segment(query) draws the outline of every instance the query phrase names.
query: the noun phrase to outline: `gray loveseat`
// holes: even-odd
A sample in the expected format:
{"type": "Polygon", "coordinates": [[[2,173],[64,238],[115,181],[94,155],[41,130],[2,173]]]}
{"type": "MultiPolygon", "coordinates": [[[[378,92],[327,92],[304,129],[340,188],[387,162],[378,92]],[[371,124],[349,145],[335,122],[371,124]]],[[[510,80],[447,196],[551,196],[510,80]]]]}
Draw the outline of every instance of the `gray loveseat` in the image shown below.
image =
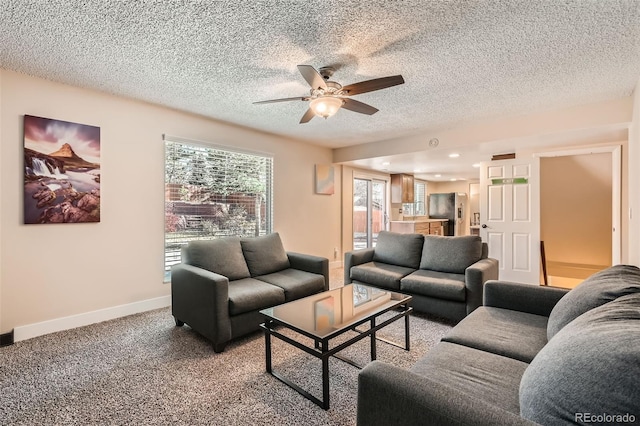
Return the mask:
{"type": "Polygon", "coordinates": [[[345,253],[344,283],[360,283],[413,295],[412,305],[415,311],[428,313],[459,321],[482,304],[483,286],[486,281],[498,278],[498,261],[487,257],[487,245],[477,236],[446,237],[433,235],[405,234],[381,231],[375,248],[363,249],[345,253]]]}
{"type": "Polygon", "coordinates": [[[498,281],[486,282],[483,305],[463,320],[408,371],[377,361],[369,364],[359,373],[357,425],[505,425],[640,424],[640,270],[635,266],[617,265],[593,275],[573,290],[498,281]]]}
{"type": "Polygon", "coordinates": [[[200,334],[212,341],[215,352],[222,352],[229,340],[257,330],[264,319],[258,312],[263,309],[321,292],[329,289],[328,259],[320,257],[284,251],[278,232],[263,237],[247,238],[232,237],[203,241],[192,241],[181,249],[182,263],[171,267],[172,312],[177,326],[187,324],[200,334]]]}

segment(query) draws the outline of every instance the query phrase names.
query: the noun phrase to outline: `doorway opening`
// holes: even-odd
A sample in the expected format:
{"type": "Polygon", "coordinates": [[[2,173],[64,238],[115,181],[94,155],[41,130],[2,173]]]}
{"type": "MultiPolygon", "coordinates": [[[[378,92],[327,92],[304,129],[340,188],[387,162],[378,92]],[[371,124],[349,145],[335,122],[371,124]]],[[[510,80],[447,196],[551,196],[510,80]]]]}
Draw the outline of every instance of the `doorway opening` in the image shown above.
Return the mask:
{"type": "Polygon", "coordinates": [[[353,250],[375,247],[379,232],[386,229],[388,221],[388,217],[386,209],[386,188],[387,184],[384,180],[361,178],[354,178],[353,183],[353,250]]]}
{"type": "Polygon", "coordinates": [[[548,285],[567,288],[573,288],[594,273],[620,262],[620,148],[609,148],[600,150],[576,151],[541,157],[540,168],[540,237],[544,244],[548,285]]]}

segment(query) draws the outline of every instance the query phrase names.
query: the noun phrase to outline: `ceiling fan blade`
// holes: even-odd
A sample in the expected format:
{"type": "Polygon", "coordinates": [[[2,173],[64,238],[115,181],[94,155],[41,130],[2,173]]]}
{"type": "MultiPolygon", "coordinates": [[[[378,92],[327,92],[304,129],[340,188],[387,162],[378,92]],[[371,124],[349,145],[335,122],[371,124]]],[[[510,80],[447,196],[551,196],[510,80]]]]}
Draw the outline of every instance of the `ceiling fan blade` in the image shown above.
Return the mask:
{"type": "Polygon", "coordinates": [[[254,102],[252,103],[255,104],[275,103],[277,102],[296,101],[296,100],[301,101],[306,101],[310,98],[306,97],[294,97],[290,98],[285,98],[269,100],[254,102]]]}
{"type": "Polygon", "coordinates": [[[352,99],[345,98],[347,99],[343,99],[343,103],[342,108],[350,110],[356,112],[364,114],[370,115],[374,114],[379,111],[378,109],[362,102],[352,99]]]}
{"type": "Polygon", "coordinates": [[[301,74],[311,87],[313,89],[327,89],[327,86],[323,78],[316,69],[309,65],[298,65],[297,68],[301,74]]]}
{"type": "Polygon", "coordinates": [[[360,82],[352,84],[345,86],[343,86],[342,91],[347,93],[349,96],[353,95],[369,92],[386,88],[405,83],[402,75],[397,75],[393,76],[379,78],[360,82]]]}
{"type": "Polygon", "coordinates": [[[299,123],[299,124],[303,124],[308,122],[316,115],[310,107],[305,113],[301,119],[299,123]]]}

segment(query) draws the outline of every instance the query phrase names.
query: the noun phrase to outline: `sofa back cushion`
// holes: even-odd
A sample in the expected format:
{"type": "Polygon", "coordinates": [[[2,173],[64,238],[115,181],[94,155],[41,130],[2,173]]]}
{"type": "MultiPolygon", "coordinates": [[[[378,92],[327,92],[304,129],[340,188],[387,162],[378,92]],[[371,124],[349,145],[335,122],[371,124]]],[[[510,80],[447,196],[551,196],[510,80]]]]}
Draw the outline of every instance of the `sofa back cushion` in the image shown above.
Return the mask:
{"type": "Polygon", "coordinates": [[[550,313],[547,329],[547,338],[550,339],[559,331],[570,322],[587,311],[611,301],[623,295],[640,292],[640,269],[631,265],[617,265],[601,271],[592,275],[561,298],[550,313]]]}
{"type": "Polygon", "coordinates": [[[278,232],[259,237],[241,239],[242,250],[250,273],[252,277],[264,275],[290,268],[290,262],[282,243],[278,232]]]}
{"type": "Polygon", "coordinates": [[[640,375],[640,294],[630,294],[593,309],[581,315],[557,333],[535,357],[521,378],[519,394],[521,416],[542,425],[603,424],[607,423],[616,424],[629,423],[629,419],[623,420],[622,415],[640,416],[640,387],[637,382],[640,375]],[[589,415],[621,416],[602,420],[584,419],[589,415]]]}
{"type": "Polygon", "coordinates": [[[424,238],[423,234],[406,234],[384,231],[380,231],[378,235],[376,246],[374,250],[373,261],[411,268],[418,269],[420,262],[424,238]]]}
{"type": "Polygon", "coordinates": [[[244,258],[239,237],[227,237],[226,238],[198,241],[192,241],[182,248],[182,262],[208,270],[227,277],[230,281],[249,277],[250,273],[244,258]]]}
{"type": "Polygon", "coordinates": [[[482,258],[483,250],[483,244],[480,236],[459,236],[451,237],[432,235],[425,236],[420,265],[420,269],[432,270],[442,272],[463,274],[467,268],[482,258]]]}

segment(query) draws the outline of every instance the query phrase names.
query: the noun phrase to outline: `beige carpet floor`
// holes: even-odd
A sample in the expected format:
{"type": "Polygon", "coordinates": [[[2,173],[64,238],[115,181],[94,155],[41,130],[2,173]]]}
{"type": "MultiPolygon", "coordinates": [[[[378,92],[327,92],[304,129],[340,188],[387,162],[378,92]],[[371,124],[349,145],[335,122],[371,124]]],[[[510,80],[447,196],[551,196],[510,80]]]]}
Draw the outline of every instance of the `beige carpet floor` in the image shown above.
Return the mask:
{"type": "MultiPolygon", "coordinates": [[[[354,425],[356,420],[358,369],[337,359],[330,359],[330,386],[331,408],[326,412],[265,372],[263,335],[259,332],[230,343],[224,353],[215,354],[209,342],[188,327],[176,328],[169,307],[27,340],[0,349],[0,425],[354,425]]],[[[406,368],[411,366],[451,328],[450,322],[415,314],[411,319],[411,352],[378,342],[378,359],[406,368]]],[[[321,361],[276,339],[273,344],[273,366],[316,396],[321,396],[321,361]]],[[[364,339],[341,353],[363,364],[368,362],[368,339],[364,339]]],[[[399,321],[378,332],[382,336],[401,342],[403,337],[403,322],[399,321]]]]}

